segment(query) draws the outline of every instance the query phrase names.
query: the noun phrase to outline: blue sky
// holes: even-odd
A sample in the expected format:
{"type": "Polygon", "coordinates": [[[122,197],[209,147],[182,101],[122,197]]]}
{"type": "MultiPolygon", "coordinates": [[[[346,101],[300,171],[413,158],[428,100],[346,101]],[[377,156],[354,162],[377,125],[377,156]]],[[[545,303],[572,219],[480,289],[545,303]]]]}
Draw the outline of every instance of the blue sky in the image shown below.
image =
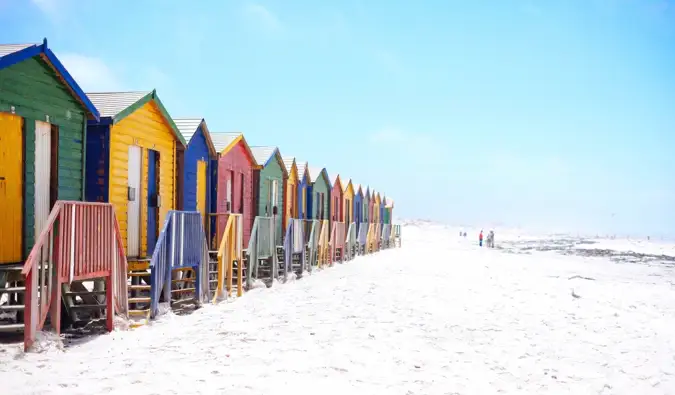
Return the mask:
{"type": "Polygon", "coordinates": [[[35,42],[45,38],[86,91],[156,89],[173,117],[204,116],[212,131],[243,131],[252,145],[278,145],[283,155],[292,155],[367,184],[395,198],[398,215],[435,219],[455,224],[520,226],[556,230],[643,234],[675,236],[675,0],[428,1],[362,0],[318,1],[300,0],[154,1],[0,0],[0,43],[35,42]]]}

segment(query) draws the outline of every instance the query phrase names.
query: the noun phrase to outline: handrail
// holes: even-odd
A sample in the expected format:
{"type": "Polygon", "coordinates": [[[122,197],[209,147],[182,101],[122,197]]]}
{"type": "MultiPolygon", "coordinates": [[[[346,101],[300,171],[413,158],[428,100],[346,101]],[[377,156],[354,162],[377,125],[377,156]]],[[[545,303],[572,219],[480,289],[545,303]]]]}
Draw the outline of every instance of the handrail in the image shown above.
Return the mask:
{"type": "Polygon", "coordinates": [[[192,267],[195,273],[195,294],[198,302],[202,302],[208,292],[203,292],[203,287],[208,287],[208,272],[204,268],[208,261],[205,240],[205,236],[201,214],[195,211],[181,211],[171,210],[167,215],[155,247],[150,263],[151,291],[151,304],[150,315],[152,319],[157,315],[159,308],[159,301],[163,292],[165,302],[170,303],[171,299],[172,272],[174,268],[183,267],[192,267]]]}
{"type": "Polygon", "coordinates": [[[345,254],[347,260],[351,260],[355,258],[356,254],[357,243],[356,234],[357,227],[355,222],[350,223],[348,228],[345,242],[347,251],[345,254]]]}
{"type": "Polygon", "coordinates": [[[321,220],[321,229],[319,237],[318,250],[318,263],[319,267],[323,267],[325,265],[330,266],[332,262],[331,261],[330,251],[329,230],[328,231],[329,224],[329,220],[321,220]]]}
{"type": "Polygon", "coordinates": [[[337,254],[339,250],[341,254],[340,259],[341,263],[344,259],[345,250],[344,252],[345,236],[345,224],[342,222],[333,222],[332,227],[330,240],[331,258],[332,262],[337,262],[338,258],[337,254]]]}
{"type": "Polygon", "coordinates": [[[106,305],[107,313],[106,326],[109,331],[113,331],[115,314],[128,315],[126,273],[127,261],[122,247],[121,236],[112,204],[65,201],[57,201],[51,211],[21,271],[26,284],[24,318],[24,347],[27,351],[32,347],[37,332],[43,329],[46,319],[50,316],[53,329],[60,334],[61,294],[61,284],[103,277],[106,282],[106,305]]]}
{"type": "Polygon", "coordinates": [[[271,256],[273,261],[272,266],[272,277],[275,278],[278,276],[277,262],[274,245],[274,240],[272,237],[272,231],[271,226],[273,226],[272,219],[271,217],[265,217],[257,216],[254,221],[249,240],[247,251],[249,255],[249,264],[247,270],[247,286],[251,289],[258,267],[258,256],[261,255],[271,256]],[[262,222],[268,222],[268,227],[270,227],[265,234],[262,230],[262,222]]]}
{"type": "Polygon", "coordinates": [[[293,254],[301,254],[301,258],[302,263],[301,266],[304,270],[305,266],[304,248],[304,237],[302,224],[299,219],[289,218],[285,234],[283,247],[284,249],[284,278],[286,279],[290,270],[292,269],[292,264],[293,254]]]}
{"type": "Polygon", "coordinates": [[[320,234],[320,229],[316,229],[320,226],[320,222],[317,220],[302,220],[305,225],[310,223],[310,228],[308,233],[308,238],[306,238],[306,247],[308,250],[309,255],[306,261],[307,269],[310,273],[313,271],[314,266],[318,266],[318,250],[317,252],[318,241],[320,234]]]}
{"type": "Polygon", "coordinates": [[[243,238],[242,219],[242,214],[231,214],[228,219],[219,247],[217,255],[218,263],[217,275],[218,279],[218,283],[216,293],[213,298],[213,303],[222,298],[224,284],[228,297],[232,290],[233,268],[234,259],[238,261],[238,278],[237,297],[243,296],[243,284],[241,280],[243,276],[242,245],[243,238]]]}

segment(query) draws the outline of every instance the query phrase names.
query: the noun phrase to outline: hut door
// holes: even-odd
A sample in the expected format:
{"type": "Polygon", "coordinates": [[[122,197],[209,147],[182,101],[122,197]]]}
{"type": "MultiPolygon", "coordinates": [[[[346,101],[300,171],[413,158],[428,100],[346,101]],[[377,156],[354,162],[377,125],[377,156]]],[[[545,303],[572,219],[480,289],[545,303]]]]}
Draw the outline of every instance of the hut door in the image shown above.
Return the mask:
{"type": "Polygon", "coordinates": [[[140,197],[141,175],[141,147],[131,145],[128,150],[128,187],[127,196],[128,200],[127,211],[127,255],[130,257],[138,257],[140,254],[140,216],[141,212],[140,208],[141,204],[140,197]]]}
{"type": "MultiPolygon", "coordinates": [[[[197,198],[196,201],[197,211],[199,211],[202,217],[204,223],[207,216],[207,209],[206,211],[207,203],[206,201],[207,181],[206,177],[207,173],[207,166],[205,161],[197,161],[197,189],[196,194],[197,198]]],[[[229,199],[229,193],[228,195],[228,201],[229,199]]]]}
{"type": "Polygon", "coordinates": [[[160,153],[157,151],[148,149],[148,159],[147,212],[147,247],[148,255],[152,255],[159,233],[158,213],[160,204],[159,199],[159,169],[160,171],[159,162],[160,153]]]}
{"type": "Polygon", "coordinates": [[[23,215],[23,151],[22,118],[15,115],[0,112],[0,264],[20,262],[22,258],[22,243],[23,229],[22,225],[23,215]]]}
{"type": "Polygon", "coordinates": [[[52,146],[51,142],[52,132],[51,124],[44,122],[36,121],[35,130],[35,199],[34,203],[35,215],[35,238],[37,238],[42,231],[49,217],[51,192],[50,183],[52,178],[51,165],[51,161],[52,155],[51,150],[52,146]]]}

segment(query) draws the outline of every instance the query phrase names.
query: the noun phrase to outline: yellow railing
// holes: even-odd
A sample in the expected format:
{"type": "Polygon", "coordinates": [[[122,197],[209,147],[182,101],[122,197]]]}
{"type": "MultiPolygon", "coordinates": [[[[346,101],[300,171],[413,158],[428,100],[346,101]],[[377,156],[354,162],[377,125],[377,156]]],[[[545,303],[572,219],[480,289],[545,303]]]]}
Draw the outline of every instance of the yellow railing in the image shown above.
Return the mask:
{"type": "Polygon", "coordinates": [[[238,262],[237,273],[238,282],[237,287],[237,296],[243,296],[243,264],[242,253],[243,231],[243,220],[241,214],[230,214],[227,221],[219,247],[217,255],[218,263],[218,283],[216,292],[214,296],[214,303],[223,296],[223,289],[226,289],[228,297],[232,291],[233,270],[235,260],[238,262]]]}
{"type": "Polygon", "coordinates": [[[371,253],[375,252],[376,243],[378,235],[377,234],[377,224],[371,223],[369,225],[367,236],[367,253],[371,253]]]}
{"type": "Polygon", "coordinates": [[[319,238],[318,249],[318,266],[321,267],[326,266],[330,266],[330,254],[329,231],[329,220],[321,220],[321,229],[319,238]]]}

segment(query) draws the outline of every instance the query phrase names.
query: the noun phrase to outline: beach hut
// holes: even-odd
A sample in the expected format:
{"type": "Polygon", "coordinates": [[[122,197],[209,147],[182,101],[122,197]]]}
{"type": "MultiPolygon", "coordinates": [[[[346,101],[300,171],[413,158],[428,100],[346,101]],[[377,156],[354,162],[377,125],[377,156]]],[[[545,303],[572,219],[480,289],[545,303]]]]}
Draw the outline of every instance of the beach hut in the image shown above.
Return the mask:
{"type": "Polygon", "coordinates": [[[290,219],[298,218],[298,172],[296,162],[294,157],[282,157],[288,176],[285,185],[283,194],[284,198],[284,209],[283,207],[284,217],[282,227],[285,231],[290,219]]]}
{"type": "Polygon", "coordinates": [[[360,184],[353,185],[354,195],[353,211],[354,223],[355,221],[358,227],[363,221],[364,223],[363,208],[364,193],[360,184]]]}
{"type": "Polygon", "coordinates": [[[325,168],[309,168],[309,174],[310,186],[307,191],[308,209],[312,219],[324,220],[328,220],[330,214],[329,209],[330,203],[331,183],[325,168]]]}
{"type": "Polygon", "coordinates": [[[331,188],[330,218],[331,222],[344,222],[343,203],[343,195],[344,193],[342,185],[342,181],[339,174],[333,174],[329,176],[331,188]]]}
{"type": "Polygon", "coordinates": [[[379,219],[381,224],[385,224],[384,217],[385,219],[384,213],[385,215],[385,210],[387,203],[387,199],[385,195],[383,193],[380,205],[379,219]]]}
{"type": "Polygon", "coordinates": [[[288,173],[278,148],[273,146],[251,146],[250,149],[256,161],[260,166],[254,175],[258,189],[257,210],[256,215],[260,216],[273,218],[274,224],[274,231],[275,245],[281,246],[283,238],[282,224],[283,220],[284,184],[288,177],[288,173]]]}
{"type": "Polygon", "coordinates": [[[173,120],[187,143],[184,158],[182,191],[177,191],[182,194],[183,209],[189,211],[197,211],[201,214],[205,229],[209,218],[208,214],[214,211],[211,203],[216,201],[216,186],[211,175],[216,172],[217,160],[217,154],[207,126],[205,120],[201,118],[182,118],[173,120]]]}
{"type": "Polygon", "coordinates": [[[370,189],[367,185],[364,190],[363,205],[363,221],[366,223],[370,223],[371,219],[370,211],[371,203],[371,194],[370,189]]]}
{"type": "Polygon", "coordinates": [[[22,263],[27,257],[44,225],[56,200],[83,200],[86,121],[99,119],[99,112],[47,45],[46,39],[42,44],[0,45],[0,265],[22,263]]]}
{"type": "Polygon", "coordinates": [[[344,221],[348,226],[353,222],[355,222],[355,218],[353,209],[354,207],[354,187],[351,179],[347,179],[344,184],[343,191],[343,213],[344,221]]]}
{"type": "Polygon", "coordinates": [[[392,224],[393,222],[393,216],[394,200],[391,198],[387,198],[387,202],[385,207],[384,222],[386,224],[392,224]]]}
{"type": "Polygon", "coordinates": [[[308,193],[311,183],[309,173],[308,162],[296,161],[297,171],[298,175],[297,192],[297,196],[298,218],[303,219],[311,219],[312,217],[309,211],[308,193]]]}
{"type": "Polygon", "coordinates": [[[216,236],[211,245],[217,247],[227,224],[227,216],[231,213],[242,214],[243,228],[243,245],[245,249],[248,244],[255,215],[254,171],[260,168],[253,155],[242,133],[211,133],[211,137],[218,156],[216,217],[217,215],[216,236]]]}
{"type": "Polygon", "coordinates": [[[376,219],[374,210],[376,198],[376,191],[371,189],[368,204],[368,217],[369,223],[375,223],[376,219]]]}
{"type": "Polygon", "coordinates": [[[185,140],[160,100],[155,91],[88,93],[90,99],[102,114],[100,120],[87,122],[87,150],[85,188],[87,201],[113,203],[118,219],[125,249],[128,257],[143,259],[152,254],[161,227],[169,211],[180,208],[177,191],[181,190],[182,159],[185,147],[185,140]]]}
{"type": "Polygon", "coordinates": [[[381,196],[379,192],[375,191],[373,191],[373,198],[372,223],[378,224],[381,223],[380,218],[381,196]]]}

